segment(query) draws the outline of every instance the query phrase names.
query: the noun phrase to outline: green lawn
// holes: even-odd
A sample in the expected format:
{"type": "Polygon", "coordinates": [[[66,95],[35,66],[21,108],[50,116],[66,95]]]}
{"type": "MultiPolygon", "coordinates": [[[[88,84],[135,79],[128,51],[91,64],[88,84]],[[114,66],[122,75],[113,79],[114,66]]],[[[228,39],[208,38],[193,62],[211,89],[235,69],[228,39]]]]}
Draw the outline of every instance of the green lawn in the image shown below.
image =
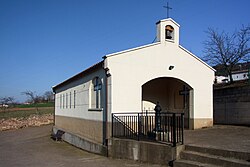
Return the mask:
{"type": "Polygon", "coordinates": [[[14,108],[4,111],[0,112],[0,119],[1,119],[18,118],[23,117],[25,118],[30,116],[31,115],[38,115],[49,114],[53,114],[54,112],[54,107],[50,107],[44,108],[45,107],[41,107],[37,109],[39,110],[38,111],[34,108],[26,108],[28,109],[22,108],[14,108]]]}
{"type": "Polygon", "coordinates": [[[38,108],[43,107],[54,107],[54,102],[49,102],[51,103],[45,103],[31,104],[24,104],[18,105],[15,107],[22,108],[29,108],[40,107],[38,108]]]}

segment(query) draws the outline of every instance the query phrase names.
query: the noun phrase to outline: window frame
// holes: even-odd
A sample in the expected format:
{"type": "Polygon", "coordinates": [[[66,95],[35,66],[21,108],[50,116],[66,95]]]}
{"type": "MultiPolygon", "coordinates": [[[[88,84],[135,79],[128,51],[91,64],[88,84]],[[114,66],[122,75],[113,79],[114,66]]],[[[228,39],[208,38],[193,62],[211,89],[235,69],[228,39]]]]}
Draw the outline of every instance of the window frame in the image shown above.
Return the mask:
{"type": "Polygon", "coordinates": [[[103,85],[102,81],[100,77],[94,77],[91,81],[90,88],[89,88],[90,90],[89,109],[87,110],[92,111],[101,111],[103,110],[101,106],[102,94],[102,89],[103,85]],[[95,99],[95,101],[93,104],[93,99],[95,99]]]}

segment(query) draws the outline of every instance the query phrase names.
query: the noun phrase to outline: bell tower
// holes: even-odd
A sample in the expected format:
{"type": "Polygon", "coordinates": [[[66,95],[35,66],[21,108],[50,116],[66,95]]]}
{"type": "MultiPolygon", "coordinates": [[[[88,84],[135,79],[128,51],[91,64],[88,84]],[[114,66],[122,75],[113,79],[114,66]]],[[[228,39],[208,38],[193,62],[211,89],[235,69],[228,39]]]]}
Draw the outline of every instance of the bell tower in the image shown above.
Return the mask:
{"type": "Polygon", "coordinates": [[[170,18],[167,19],[164,19],[159,21],[156,23],[157,29],[157,42],[166,43],[173,43],[177,45],[179,45],[179,27],[181,26],[172,19],[170,18]]]}

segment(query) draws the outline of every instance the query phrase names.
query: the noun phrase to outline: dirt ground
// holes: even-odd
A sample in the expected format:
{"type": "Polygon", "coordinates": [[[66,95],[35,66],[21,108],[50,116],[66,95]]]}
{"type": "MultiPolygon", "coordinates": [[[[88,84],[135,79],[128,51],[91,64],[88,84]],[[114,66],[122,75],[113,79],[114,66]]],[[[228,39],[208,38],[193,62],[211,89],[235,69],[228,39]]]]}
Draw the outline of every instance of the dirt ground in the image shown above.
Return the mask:
{"type": "Polygon", "coordinates": [[[52,125],[45,125],[47,126],[33,127],[28,127],[23,129],[15,130],[4,131],[0,132],[0,166],[3,167],[68,167],[117,167],[121,166],[130,167],[159,167],[159,165],[146,164],[142,164],[134,161],[124,160],[116,160],[112,159],[102,156],[86,152],[82,150],[76,148],[64,142],[57,142],[50,139],[50,135],[52,127],[52,125]]]}
{"type": "MultiPolygon", "coordinates": [[[[24,111],[31,110],[36,110],[36,108],[32,107],[28,108],[4,108],[6,109],[0,108],[0,112],[8,112],[17,111],[21,111],[26,110],[24,111]]],[[[43,109],[50,109],[54,107],[52,107],[43,107],[43,109]]]]}

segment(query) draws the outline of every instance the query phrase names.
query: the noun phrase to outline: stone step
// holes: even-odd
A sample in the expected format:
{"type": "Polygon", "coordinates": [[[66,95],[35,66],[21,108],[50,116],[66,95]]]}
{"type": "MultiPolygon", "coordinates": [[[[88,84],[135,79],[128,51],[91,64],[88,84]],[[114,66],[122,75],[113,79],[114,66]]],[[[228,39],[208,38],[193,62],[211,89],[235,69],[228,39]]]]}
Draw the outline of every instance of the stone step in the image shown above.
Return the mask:
{"type": "Polygon", "coordinates": [[[185,148],[185,150],[189,151],[193,151],[203,153],[214,155],[225,157],[239,159],[243,160],[250,161],[250,152],[243,152],[228,150],[217,149],[215,148],[202,147],[191,145],[186,145],[185,148]]]}
{"type": "Polygon", "coordinates": [[[230,167],[250,167],[250,162],[243,160],[231,158],[216,155],[206,154],[208,153],[203,153],[192,151],[184,150],[186,151],[181,152],[180,157],[180,159],[192,161],[201,163],[214,165],[230,167]]]}
{"type": "Polygon", "coordinates": [[[198,162],[187,160],[182,159],[175,161],[173,167],[219,167],[219,166],[208,164],[198,162]]]}

